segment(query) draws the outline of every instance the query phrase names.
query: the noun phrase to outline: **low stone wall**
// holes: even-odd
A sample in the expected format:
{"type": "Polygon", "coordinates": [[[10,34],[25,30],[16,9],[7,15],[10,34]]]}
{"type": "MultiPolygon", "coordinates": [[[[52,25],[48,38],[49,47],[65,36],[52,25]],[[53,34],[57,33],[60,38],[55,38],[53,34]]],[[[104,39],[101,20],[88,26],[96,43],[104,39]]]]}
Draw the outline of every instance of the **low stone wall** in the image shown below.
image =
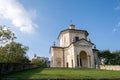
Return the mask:
{"type": "Polygon", "coordinates": [[[15,63],[0,63],[0,74],[6,74],[19,71],[30,69],[35,68],[38,66],[31,64],[15,63]]]}
{"type": "Polygon", "coordinates": [[[100,65],[100,69],[113,70],[120,70],[120,65],[100,65]]]}

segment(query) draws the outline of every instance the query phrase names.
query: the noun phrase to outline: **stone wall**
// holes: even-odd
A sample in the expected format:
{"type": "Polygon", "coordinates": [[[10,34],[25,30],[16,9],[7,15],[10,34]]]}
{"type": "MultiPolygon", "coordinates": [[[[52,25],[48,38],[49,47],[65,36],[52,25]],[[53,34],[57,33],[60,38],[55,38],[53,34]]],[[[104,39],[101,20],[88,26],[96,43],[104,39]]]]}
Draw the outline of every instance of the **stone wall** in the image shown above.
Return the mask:
{"type": "Polygon", "coordinates": [[[30,69],[35,68],[38,66],[31,64],[15,63],[0,63],[0,74],[6,74],[19,71],[30,69]]]}
{"type": "Polygon", "coordinates": [[[120,65],[100,65],[100,69],[113,70],[119,70],[120,72],[120,65]]]}

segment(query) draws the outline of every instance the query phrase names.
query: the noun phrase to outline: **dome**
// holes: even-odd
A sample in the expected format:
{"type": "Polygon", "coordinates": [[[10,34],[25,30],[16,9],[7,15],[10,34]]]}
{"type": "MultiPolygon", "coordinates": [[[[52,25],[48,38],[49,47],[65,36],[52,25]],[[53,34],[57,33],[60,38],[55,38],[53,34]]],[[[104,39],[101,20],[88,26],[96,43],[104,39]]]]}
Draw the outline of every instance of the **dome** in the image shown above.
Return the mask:
{"type": "Polygon", "coordinates": [[[69,29],[75,29],[75,25],[71,24],[69,25],[69,29]]]}

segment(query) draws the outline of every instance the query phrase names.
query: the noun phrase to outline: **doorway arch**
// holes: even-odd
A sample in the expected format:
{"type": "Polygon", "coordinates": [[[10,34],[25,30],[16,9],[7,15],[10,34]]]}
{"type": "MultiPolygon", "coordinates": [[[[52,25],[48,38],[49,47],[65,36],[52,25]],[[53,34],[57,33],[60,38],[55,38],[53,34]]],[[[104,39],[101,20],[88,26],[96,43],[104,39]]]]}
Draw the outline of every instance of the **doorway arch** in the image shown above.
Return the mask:
{"type": "Polygon", "coordinates": [[[83,68],[88,68],[88,64],[87,53],[85,51],[81,51],[79,55],[80,59],[80,66],[83,68]]]}
{"type": "Polygon", "coordinates": [[[57,67],[61,67],[61,58],[57,58],[57,67]]]}

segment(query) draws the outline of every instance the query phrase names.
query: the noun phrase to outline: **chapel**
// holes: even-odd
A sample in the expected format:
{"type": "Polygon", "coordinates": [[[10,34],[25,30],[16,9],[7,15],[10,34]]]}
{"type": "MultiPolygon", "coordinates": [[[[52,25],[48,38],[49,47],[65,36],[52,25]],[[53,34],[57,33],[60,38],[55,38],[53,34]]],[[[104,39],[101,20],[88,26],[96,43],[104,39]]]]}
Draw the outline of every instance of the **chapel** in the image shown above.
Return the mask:
{"type": "Polygon", "coordinates": [[[51,45],[50,49],[51,63],[50,67],[55,67],[72,68],[98,68],[99,66],[97,52],[98,54],[98,49],[96,49],[96,47],[94,43],[93,43],[87,38],[89,34],[86,30],[83,30],[75,29],[75,25],[74,24],[70,24],[68,27],[68,29],[63,30],[59,33],[58,38],[59,42],[60,42],[59,46],[56,46],[55,43],[52,47],[51,45]]]}

